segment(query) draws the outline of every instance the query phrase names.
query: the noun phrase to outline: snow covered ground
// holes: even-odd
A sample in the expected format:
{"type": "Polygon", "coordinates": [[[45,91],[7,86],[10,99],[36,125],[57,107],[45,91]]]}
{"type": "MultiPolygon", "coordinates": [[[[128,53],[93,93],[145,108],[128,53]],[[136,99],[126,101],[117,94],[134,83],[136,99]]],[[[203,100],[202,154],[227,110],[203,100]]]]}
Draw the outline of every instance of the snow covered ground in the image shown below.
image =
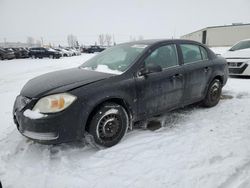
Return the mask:
{"type": "Polygon", "coordinates": [[[12,108],[14,99],[26,81],[35,76],[51,71],[78,66],[93,55],[85,55],[57,60],[43,59],[35,60],[31,59],[4,61],[0,61],[0,178],[4,188],[21,188],[34,187],[38,188],[51,187],[100,187],[104,188],[117,187],[150,187],[174,187],[183,188],[187,187],[208,188],[214,187],[225,188],[236,187],[245,188],[250,187],[250,79],[231,78],[223,91],[223,97],[221,101],[216,107],[208,109],[194,106],[171,112],[160,118],[163,124],[161,128],[154,131],[138,129],[128,133],[126,137],[117,145],[111,148],[100,150],[83,143],[65,144],[57,146],[47,146],[38,144],[26,139],[18,133],[12,120],[12,108]]]}

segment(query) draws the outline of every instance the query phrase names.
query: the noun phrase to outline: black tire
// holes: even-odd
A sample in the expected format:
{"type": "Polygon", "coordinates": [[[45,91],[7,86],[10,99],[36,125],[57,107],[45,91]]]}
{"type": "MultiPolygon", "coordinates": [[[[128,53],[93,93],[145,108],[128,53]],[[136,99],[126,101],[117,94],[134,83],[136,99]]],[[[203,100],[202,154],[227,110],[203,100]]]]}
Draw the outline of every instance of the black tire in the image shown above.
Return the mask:
{"type": "Polygon", "coordinates": [[[129,124],[129,118],[127,113],[125,109],[120,105],[113,103],[104,103],[97,111],[94,116],[93,116],[88,129],[89,133],[93,136],[95,143],[101,146],[106,147],[110,147],[115,145],[122,139],[126,132],[128,128],[129,124]]]}
{"type": "Polygon", "coordinates": [[[208,88],[206,96],[202,103],[204,105],[202,106],[208,107],[212,107],[218,104],[219,101],[221,97],[222,88],[222,84],[220,80],[216,79],[214,79],[210,84],[208,88]]]}

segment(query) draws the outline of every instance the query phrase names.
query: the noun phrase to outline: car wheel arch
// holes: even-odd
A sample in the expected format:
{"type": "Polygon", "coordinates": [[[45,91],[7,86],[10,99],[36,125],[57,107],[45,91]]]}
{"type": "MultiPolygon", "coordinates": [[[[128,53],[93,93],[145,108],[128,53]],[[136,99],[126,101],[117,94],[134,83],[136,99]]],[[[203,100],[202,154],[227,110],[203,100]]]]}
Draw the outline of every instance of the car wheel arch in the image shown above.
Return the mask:
{"type": "Polygon", "coordinates": [[[213,78],[208,81],[210,82],[207,82],[206,89],[205,88],[204,98],[206,96],[209,86],[215,79],[218,79],[223,86],[224,78],[222,75],[216,75],[210,78],[213,78]]]}
{"type": "Polygon", "coordinates": [[[88,116],[85,126],[84,130],[87,131],[89,131],[89,126],[92,118],[100,107],[105,103],[114,103],[122,106],[126,111],[128,115],[130,123],[129,128],[133,127],[132,126],[132,122],[131,124],[133,117],[133,111],[130,104],[128,102],[121,98],[115,97],[114,98],[110,98],[99,101],[97,104],[95,104],[88,116]]]}

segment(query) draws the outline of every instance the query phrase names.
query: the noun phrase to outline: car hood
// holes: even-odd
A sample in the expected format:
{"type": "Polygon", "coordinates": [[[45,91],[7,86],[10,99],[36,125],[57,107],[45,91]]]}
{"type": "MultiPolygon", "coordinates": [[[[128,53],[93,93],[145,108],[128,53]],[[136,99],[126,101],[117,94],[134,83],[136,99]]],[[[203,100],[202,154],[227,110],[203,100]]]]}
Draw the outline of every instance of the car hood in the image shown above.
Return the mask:
{"type": "Polygon", "coordinates": [[[226,53],[222,54],[222,56],[228,59],[233,58],[237,58],[237,59],[241,58],[246,59],[250,59],[250,49],[241,49],[243,50],[231,51],[227,51],[226,53]]]}
{"type": "Polygon", "coordinates": [[[65,92],[72,89],[104,79],[114,76],[114,74],[111,74],[93,71],[81,69],[82,68],[71,68],[73,69],[69,69],[58,71],[53,72],[41,75],[30,80],[26,83],[21,91],[20,95],[25,96],[31,98],[38,98],[45,95],[50,94],[62,92],[65,92]]]}

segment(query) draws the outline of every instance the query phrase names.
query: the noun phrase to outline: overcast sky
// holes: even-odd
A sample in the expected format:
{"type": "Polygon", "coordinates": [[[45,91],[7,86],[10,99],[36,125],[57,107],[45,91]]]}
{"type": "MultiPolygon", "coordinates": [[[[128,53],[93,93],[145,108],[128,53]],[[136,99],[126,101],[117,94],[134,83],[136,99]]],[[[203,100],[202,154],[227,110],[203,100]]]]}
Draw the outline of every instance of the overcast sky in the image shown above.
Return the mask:
{"type": "Polygon", "coordinates": [[[205,27],[217,25],[224,25],[239,22],[250,23],[250,0],[0,0],[0,42],[4,42],[4,38],[8,41],[17,41],[26,42],[27,36],[31,36],[39,40],[42,36],[45,43],[50,42],[56,44],[67,44],[67,34],[74,34],[78,39],[80,44],[88,44],[96,42],[99,33],[108,33],[113,34],[117,43],[122,42],[129,41],[130,36],[135,37],[142,36],[146,39],[153,38],[177,38],[182,35],[205,27]]]}

